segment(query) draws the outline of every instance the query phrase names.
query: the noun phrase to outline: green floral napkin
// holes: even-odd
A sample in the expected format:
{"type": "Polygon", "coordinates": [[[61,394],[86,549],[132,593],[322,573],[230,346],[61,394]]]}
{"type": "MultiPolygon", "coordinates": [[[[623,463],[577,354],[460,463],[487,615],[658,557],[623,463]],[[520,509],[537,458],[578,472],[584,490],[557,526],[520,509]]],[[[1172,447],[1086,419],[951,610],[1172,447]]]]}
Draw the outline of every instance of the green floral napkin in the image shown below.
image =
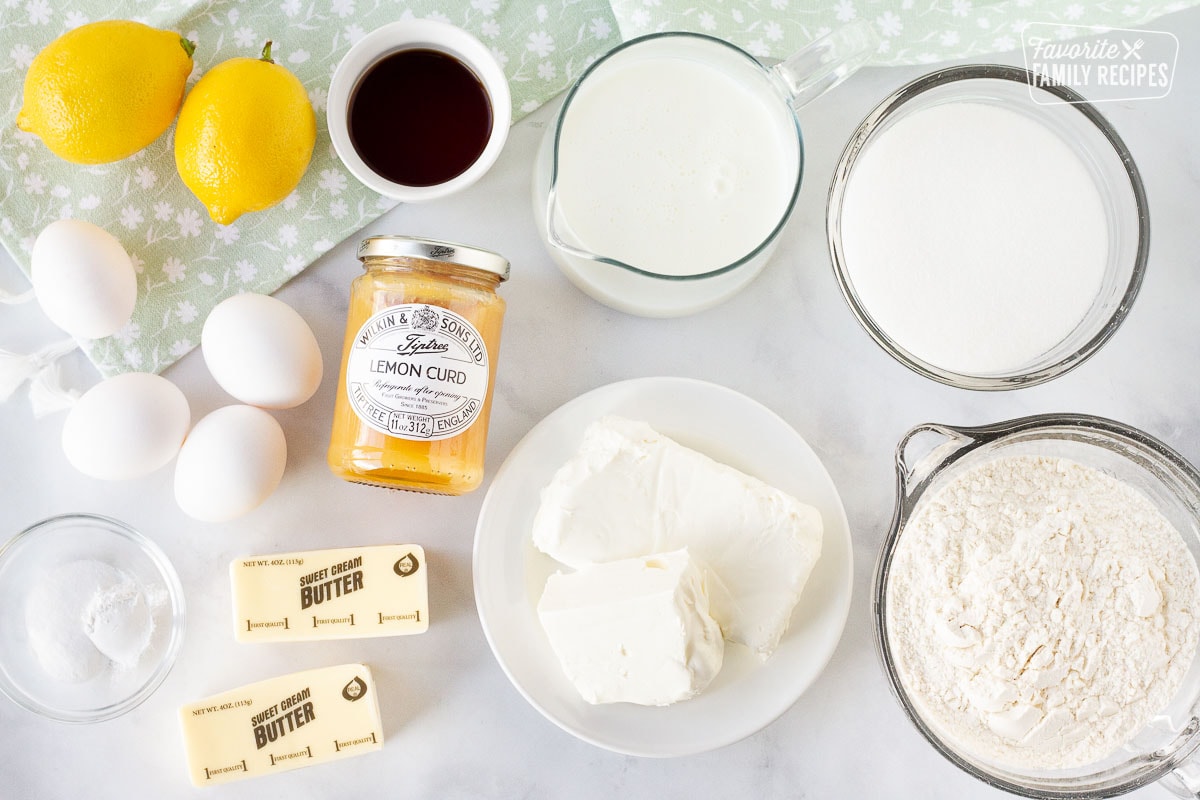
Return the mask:
{"type": "Polygon", "coordinates": [[[131,370],[160,371],[195,347],[207,311],[225,297],[244,291],[271,293],[323,253],[395,205],[362,187],[340,164],[330,145],[324,119],[328,83],[333,69],[349,47],[366,32],[399,18],[435,18],[466,28],[490,46],[507,71],[517,120],[567,87],[589,63],[622,40],[656,30],[689,29],[724,37],[761,56],[783,57],[842,22],[869,19],[882,36],[878,64],[924,63],[1019,47],[1020,30],[1029,21],[1131,26],[1196,2],[1028,0],[826,0],[704,0],[694,3],[671,0],[468,0],[451,4],[434,0],[157,0],[3,0],[0,20],[0,241],[27,273],[32,240],[47,223],[64,216],[85,219],[106,228],[122,241],[139,271],[139,299],[132,323],[113,337],[81,343],[103,376],[131,370]],[[275,41],[274,57],[303,80],[318,116],[318,140],[310,168],[298,188],[279,206],[239,218],[232,226],[217,226],[183,185],[175,170],[170,131],[147,149],[118,163],[87,168],[58,161],[35,137],[16,130],[24,74],[36,52],[66,30],[102,18],[132,19],[179,32],[198,43],[190,86],[210,67],[233,56],[256,56],[267,38],[275,41]]]}
{"type": "MultiPolygon", "coordinates": [[[[623,40],[661,30],[688,30],[718,36],[741,46],[755,56],[783,58],[842,24],[855,20],[871,21],[882,41],[872,63],[876,65],[911,65],[969,57],[1021,48],[1021,32],[1029,23],[1053,23],[1065,26],[1135,27],[1159,16],[1195,5],[1197,0],[1165,2],[1154,0],[914,0],[709,0],[687,3],[676,0],[612,0],[611,5],[623,40]]],[[[1078,35],[1079,30],[1063,27],[1063,36],[1078,35]]]]}

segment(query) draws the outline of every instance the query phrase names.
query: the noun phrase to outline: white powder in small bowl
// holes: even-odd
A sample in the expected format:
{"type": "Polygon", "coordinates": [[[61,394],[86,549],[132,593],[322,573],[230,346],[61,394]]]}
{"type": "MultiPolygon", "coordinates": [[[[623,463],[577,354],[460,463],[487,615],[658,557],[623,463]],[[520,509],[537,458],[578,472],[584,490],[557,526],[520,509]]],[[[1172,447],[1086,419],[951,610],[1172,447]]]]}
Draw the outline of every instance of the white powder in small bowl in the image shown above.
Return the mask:
{"type": "Polygon", "coordinates": [[[149,644],[153,630],[153,622],[149,605],[135,582],[127,578],[120,583],[103,588],[94,594],[83,613],[84,630],[94,646],[119,668],[128,669],[135,667],[149,644]]]}
{"type": "Polygon", "coordinates": [[[154,626],[149,606],[136,581],[121,570],[98,560],[79,560],[48,569],[36,581],[26,600],[24,615],[29,642],[38,662],[50,678],[65,683],[83,683],[111,670],[123,670],[135,667],[149,644],[154,626]]]}

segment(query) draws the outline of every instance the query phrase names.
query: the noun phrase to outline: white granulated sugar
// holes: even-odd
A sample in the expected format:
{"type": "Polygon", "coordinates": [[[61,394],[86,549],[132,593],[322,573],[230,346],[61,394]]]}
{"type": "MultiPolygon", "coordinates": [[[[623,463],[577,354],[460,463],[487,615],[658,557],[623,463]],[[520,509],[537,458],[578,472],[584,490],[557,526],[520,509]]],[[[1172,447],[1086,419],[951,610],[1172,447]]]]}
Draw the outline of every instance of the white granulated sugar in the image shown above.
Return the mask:
{"type": "Polygon", "coordinates": [[[1059,344],[1079,325],[1100,291],[1108,257],[1108,226],[1102,198],[1084,162],[1058,134],[1027,114],[980,102],[950,102],[912,112],[881,132],[862,153],[847,184],[842,210],[841,231],[846,267],[860,301],[873,320],[903,349],[936,367],[967,374],[1000,374],[1026,368],[1059,344]]]}
{"type": "Polygon", "coordinates": [[[1078,768],[1105,758],[1139,732],[1174,696],[1192,661],[1198,643],[1200,596],[1196,563],[1178,531],[1140,491],[1099,471],[1068,460],[1024,456],[998,458],[969,470],[920,503],[897,544],[888,585],[886,624],[899,678],[920,714],[954,747],[984,760],[1018,769],[1078,768]]]}
{"type": "Polygon", "coordinates": [[[82,620],[85,610],[98,591],[121,583],[123,577],[120,571],[108,564],[93,560],[80,560],[58,565],[39,575],[26,600],[25,619],[30,646],[40,665],[51,678],[66,683],[80,683],[91,679],[103,672],[108,663],[107,658],[98,650],[85,629],[82,620]]]}
{"type": "Polygon", "coordinates": [[[56,565],[40,574],[26,600],[24,614],[29,643],[38,662],[49,677],[64,683],[82,683],[104,674],[135,668],[149,645],[155,627],[151,609],[155,599],[146,595],[132,576],[104,562],[87,559],[56,565]]]}
{"type": "Polygon", "coordinates": [[[122,669],[134,669],[149,644],[155,627],[150,606],[140,588],[132,578],[125,576],[120,583],[100,588],[92,597],[83,613],[83,624],[85,632],[97,649],[111,660],[116,667],[122,669]]]}

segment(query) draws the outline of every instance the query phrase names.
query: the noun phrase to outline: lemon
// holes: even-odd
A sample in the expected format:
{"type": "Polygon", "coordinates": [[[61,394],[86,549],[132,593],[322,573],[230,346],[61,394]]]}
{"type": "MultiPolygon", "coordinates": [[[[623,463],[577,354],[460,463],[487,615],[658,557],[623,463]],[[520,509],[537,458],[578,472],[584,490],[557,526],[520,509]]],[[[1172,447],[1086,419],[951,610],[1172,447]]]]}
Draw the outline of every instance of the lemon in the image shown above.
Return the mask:
{"type": "Polygon", "coordinates": [[[130,21],[112,20],[87,24],[67,32],[50,43],[34,58],[25,77],[23,104],[16,121],[19,129],[38,135],[54,154],[70,162],[84,164],[106,163],[125,158],[154,141],[169,127],[182,103],[186,79],[192,69],[193,44],[177,34],[130,21]]]}
{"type": "Polygon", "coordinates": [[[270,60],[271,42],[267,42],[261,59],[238,57],[221,63],[206,73],[190,92],[183,105],[175,133],[175,160],[184,183],[207,208],[212,219],[221,224],[230,224],[242,214],[263,209],[282,201],[298,184],[309,164],[316,137],[316,118],[302,83],[290,72],[270,60]]]}

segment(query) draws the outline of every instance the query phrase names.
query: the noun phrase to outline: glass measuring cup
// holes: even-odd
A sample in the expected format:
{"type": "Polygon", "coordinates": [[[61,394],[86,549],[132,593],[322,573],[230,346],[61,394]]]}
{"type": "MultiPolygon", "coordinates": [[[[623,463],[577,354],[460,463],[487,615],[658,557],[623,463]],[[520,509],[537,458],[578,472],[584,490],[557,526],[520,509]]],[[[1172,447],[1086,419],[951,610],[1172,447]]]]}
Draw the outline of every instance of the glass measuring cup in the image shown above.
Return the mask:
{"type": "MultiPolygon", "coordinates": [[[[633,314],[656,317],[680,316],[714,306],[747,285],[764,267],[795,204],[803,170],[803,138],[794,111],[853,73],[877,49],[877,37],[868,23],[858,22],[830,33],[774,67],[766,68],[748,53],[725,41],[700,34],[673,32],[649,35],[622,44],[591,65],[571,88],[544,137],[535,164],[533,187],[534,217],[550,255],[575,286],[606,305],[633,314]],[[743,215],[760,232],[748,234],[740,222],[723,233],[752,239],[733,256],[692,269],[690,264],[662,266],[695,240],[672,222],[665,229],[650,219],[631,217],[628,232],[631,239],[658,239],[664,256],[653,263],[640,262],[580,232],[582,214],[563,202],[562,188],[572,169],[572,138],[563,136],[575,119],[585,120],[591,91],[631,69],[641,67],[653,70],[677,63],[699,64],[712,71],[715,81],[732,81],[739,93],[752,98],[780,144],[771,157],[762,155],[772,174],[785,182],[777,199],[762,215],[743,215]]],[[[681,142],[654,139],[632,148],[651,147],[670,164],[680,151],[681,142]]],[[[601,212],[620,211],[627,203],[647,198],[625,197],[603,202],[601,212]]],[[[681,224],[695,222],[696,206],[675,209],[681,224]]],[[[669,86],[663,85],[661,93],[664,104],[675,100],[669,86]]],[[[699,233],[723,240],[722,230],[704,229],[699,233]]],[[[702,169],[713,165],[687,163],[681,167],[702,169]]],[[[718,156],[731,151],[723,144],[713,150],[718,156]]],[[[633,138],[622,138],[618,147],[630,147],[633,138]]],[[[635,124],[630,122],[628,137],[636,136],[635,124]]],[[[611,155],[620,168],[621,154],[611,155]]]]}
{"type": "Polygon", "coordinates": [[[876,566],[872,605],[876,647],[891,689],[907,717],[936,750],[962,770],[993,787],[1031,798],[1105,798],[1121,795],[1157,781],[1181,798],[1200,797],[1200,768],[1194,757],[1200,745],[1200,658],[1195,658],[1174,697],[1132,740],[1101,761],[1078,768],[1055,770],[1020,770],[991,763],[959,748],[922,710],[908,690],[894,654],[888,623],[888,590],[896,547],[923,499],[979,464],[1003,456],[1037,456],[1068,459],[1105,472],[1137,489],[1148,498],[1182,535],[1192,557],[1200,561],[1200,473],[1178,453],[1144,432],[1107,419],[1079,414],[1043,414],[969,429],[929,423],[915,427],[902,438],[896,450],[897,500],[893,519],[876,566]]]}

